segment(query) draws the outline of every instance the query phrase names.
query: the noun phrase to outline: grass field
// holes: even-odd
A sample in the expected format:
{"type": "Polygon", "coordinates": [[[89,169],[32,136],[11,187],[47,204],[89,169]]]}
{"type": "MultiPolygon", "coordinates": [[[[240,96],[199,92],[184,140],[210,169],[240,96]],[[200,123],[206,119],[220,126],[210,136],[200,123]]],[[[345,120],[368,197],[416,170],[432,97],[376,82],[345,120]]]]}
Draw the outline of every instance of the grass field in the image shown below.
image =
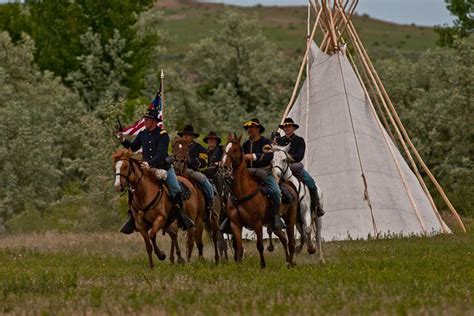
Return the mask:
{"type": "MultiPolygon", "coordinates": [[[[340,242],[324,243],[326,264],[317,264],[314,257],[305,253],[297,256],[295,268],[288,269],[283,262],[283,255],[279,246],[275,253],[267,254],[267,269],[260,271],[254,242],[245,243],[244,264],[238,265],[232,261],[216,266],[211,262],[210,247],[205,247],[207,260],[201,261],[194,257],[192,263],[181,266],[173,266],[168,261],[158,262],[154,270],[148,269],[144,248],[140,235],[125,236],[118,233],[98,233],[92,234],[72,233],[62,234],[56,233],[3,235],[0,239],[0,313],[27,314],[167,314],[365,314],[474,314],[474,245],[473,222],[469,221],[469,234],[457,234],[425,238],[340,242]]],[[[161,244],[167,244],[167,239],[160,237],[161,244]]]]}

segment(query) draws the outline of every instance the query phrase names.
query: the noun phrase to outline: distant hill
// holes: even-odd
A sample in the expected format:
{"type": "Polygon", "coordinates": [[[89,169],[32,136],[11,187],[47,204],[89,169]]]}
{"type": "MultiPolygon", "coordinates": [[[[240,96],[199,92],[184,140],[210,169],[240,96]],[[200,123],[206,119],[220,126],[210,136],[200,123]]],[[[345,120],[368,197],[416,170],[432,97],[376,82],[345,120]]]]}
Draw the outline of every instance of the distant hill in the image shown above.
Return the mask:
{"type": "MultiPolygon", "coordinates": [[[[437,36],[431,27],[421,27],[413,25],[399,25],[374,19],[367,16],[354,16],[353,21],[364,43],[370,54],[374,59],[392,57],[398,53],[416,58],[420,52],[435,46],[437,36]]],[[[197,42],[217,29],[217,19],[223,10],[230,7],[219,4],[199,3],[183,0],[160,0],[157,5],[164,10],[166,21],[164,27],[175,39],[169,53],[169,59],[180,59],[189,48],[190,44],[197,42]]],[[[250,16],[257,16],[261,23],[265,35],[287,54],[298,58],[304,52],[305,44],[307,11],[307,7],[270,7],[256,6],[254,7],[232,7],[233,9],[244,12],[250,16]]]]}

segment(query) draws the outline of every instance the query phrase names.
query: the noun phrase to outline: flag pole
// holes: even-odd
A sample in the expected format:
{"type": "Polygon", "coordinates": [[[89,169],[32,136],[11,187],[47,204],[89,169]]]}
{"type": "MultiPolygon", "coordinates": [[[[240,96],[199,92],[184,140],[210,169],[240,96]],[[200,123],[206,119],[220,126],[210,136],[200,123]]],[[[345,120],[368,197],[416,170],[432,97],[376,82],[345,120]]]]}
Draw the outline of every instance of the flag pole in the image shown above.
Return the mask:
{"type": "Polygon", "coordinates": [[[164,77],[165,79],[163,68],[161,71],[160,77],[161,93],[162,111],[162,126],[164,129],[164,121],[165,103],[164,85],[164,77]]]}

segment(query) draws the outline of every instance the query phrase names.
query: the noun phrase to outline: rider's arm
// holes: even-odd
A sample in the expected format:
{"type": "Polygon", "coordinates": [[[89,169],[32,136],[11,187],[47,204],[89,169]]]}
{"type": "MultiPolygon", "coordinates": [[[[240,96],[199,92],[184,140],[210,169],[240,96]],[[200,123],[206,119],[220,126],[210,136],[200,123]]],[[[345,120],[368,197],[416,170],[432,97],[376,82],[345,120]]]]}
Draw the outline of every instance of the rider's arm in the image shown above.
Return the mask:
{"type": "Polygon", "coordinates": [[[167,156],[167,153],[170,140],[169,136],[166,132],[162,132],[160,135],[160,139],[158,143],[157,148],[155,155],[149,162],[150,166],[155,166],[158,164],[162,164],[167,156]]]}
{"type": "Polygon", "coordinates": [[[135,138],[132,143],[129,140],[125,139],[124,140],[122,143],[122,144],[125,148],[130,149],[135,152],[135,151],[139,150],[142,145],[141,141],[142,133],[141,131],[135,138]]]}

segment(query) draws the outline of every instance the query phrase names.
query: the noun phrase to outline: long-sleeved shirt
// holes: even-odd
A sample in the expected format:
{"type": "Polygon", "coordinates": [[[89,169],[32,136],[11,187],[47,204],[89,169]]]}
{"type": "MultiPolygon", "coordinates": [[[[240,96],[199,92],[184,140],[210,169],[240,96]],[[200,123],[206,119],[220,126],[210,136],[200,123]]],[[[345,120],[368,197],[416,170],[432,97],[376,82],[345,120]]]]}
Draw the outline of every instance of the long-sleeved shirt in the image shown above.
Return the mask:
{"type": "Polygon", "coordinates": [[[222,160],[223,152],[223,148],[221,145],[217,145],[214,149],[210,150],[210,149],[207,150],[208,158],[208,165],[210,166],[222,160]]]}
{"type": "Polygon", "coordinates": [[[142,156],[143,160],[147,162],[151,167],[156,168],[163,169],[167,170],[170,166],[166,159],[168,156],[168,146],[170,141],[169,136],[166,131],[162,130],[157,127],[152,131],[144,130],[140,132],[132,142],[125,139],[122,143],[123,146],[132,150],[132,151],[136,151],[142,148],[142,156]]]}
{"type": "Polygon", "coordinates": [[[282,146],[290,145],[288,152],[294,160],[296,162],[301,162],[304,158],[306,145],[305,144],[305,140],[301,137],[295,134],[293,134],[289,139],[286,135],[278,139],[278,144],[282,146]]]}
{"type": "Polygon", "coordinates": [[[266,152],[267,150],[271,150],[272,146],[271,145],[271,141],[262,136],[256,140],[252,141],[253,140],[248,140],[243,144],[243,148],[244,154],[253,154],[253,159],[247,162],[247,167],[256,168],[261,168],[270,166],[273,158],[273,152],[266,152]]]}
{"type": "Polygon", "coordinates": [[[207,151],[202,145],[193,141],[189,146],[189,157],[190,161],[188,165],[188,169],[189,168],[196,171],[199,169],[204,168],[207,166],[207,162],[208,158],[207,151]]]}

